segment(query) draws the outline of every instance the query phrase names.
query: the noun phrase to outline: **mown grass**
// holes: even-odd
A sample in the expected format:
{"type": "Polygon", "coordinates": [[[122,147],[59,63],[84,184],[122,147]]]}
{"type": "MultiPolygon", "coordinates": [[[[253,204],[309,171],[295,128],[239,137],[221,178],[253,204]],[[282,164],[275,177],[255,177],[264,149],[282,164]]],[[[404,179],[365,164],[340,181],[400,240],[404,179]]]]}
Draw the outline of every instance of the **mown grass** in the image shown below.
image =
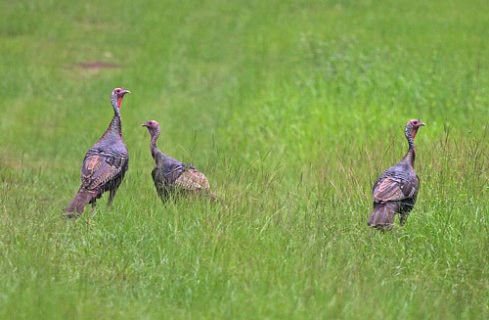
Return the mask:
{"type": "Polygon", "coordinates": [[[237,319],[242,318],[445,319],[481,319],[489,317],[489,238],[488,185],[489,25],[486,1],[355,1],[222,1],[64,2],[45,1],[0,3],[0,85],[1,99],[0,138],[0,318],[178,318],[237,319]],[[116,85],[132,90],[122,106],[124,135],[130,154],[130,169],[110,211],[103,198],[89,225],[85,216],[76,221],[65,221],[60,214],[78,188],[80,165],[84,154],[106,128],[112,114],[107,96],[116,85]],[[371,187],[381,171],[400,159],[407,148],[402,133],[405,121],[416,116],[429,124],[418,133],[416,167],[422,182],[418,203],[405,227],[381,234],[365,226],[371,206],[371,187]],[[162,204],[157,198],[149,175],[153,165],[148,149],[149,138],[141,123],[152,118],[163,124],[160,148],[173,156],[196,165],[210,178],[213,190],[225,200],[221,205],[204,200],[162,204]],[[77,64],[96,61],[120,64],[120,68],[86,70],[77,64]]]}

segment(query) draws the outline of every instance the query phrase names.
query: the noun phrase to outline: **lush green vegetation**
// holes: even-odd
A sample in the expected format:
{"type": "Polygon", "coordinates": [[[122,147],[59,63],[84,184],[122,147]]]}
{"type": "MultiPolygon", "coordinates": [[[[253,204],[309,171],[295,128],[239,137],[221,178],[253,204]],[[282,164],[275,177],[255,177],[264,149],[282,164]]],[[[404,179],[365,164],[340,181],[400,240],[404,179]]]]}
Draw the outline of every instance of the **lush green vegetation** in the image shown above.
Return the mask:
{"type": "Polygon", "coordinates": [[[0,318],[60,319],[73,318],[98,319],[184,318],[207,319],[423,319],[489,319],[489,124],[489,6],[487,0],[473,1],[219,1],[63,1],[43,0],[39,1],[3,1],[0,5],[0,198],[0,318]],[[80,164],[86,151],[104,131],[112,115],[108,94],[117,85],[132,90],[122,108],[125,140],[131,156],[129,170],[110,211],[104,196],[93,219],[87,224],[88,214],[74,222],[62,219],[62,211],[78,188],[80,164]],[[402,132],[406,120],[417,117],[429,124],[417,134],[417,168],[422,184],[418,202],[405,227],[383,233],[368,229],[366,223],[371,206],[371,187],[381,171],[399,160],[407,148],[402,132]],[[162,204],[157,197],[149,174],[153,165],[149,152],[149,135],[139,124],[153,118],[163,124],[160,147],[171,156],[193,163],[209,177],[213,190],[226,200],[221,205],[204,200],[162,204]],[[111,68],[83,64],[91,61],[118,64],[111,68]]]}

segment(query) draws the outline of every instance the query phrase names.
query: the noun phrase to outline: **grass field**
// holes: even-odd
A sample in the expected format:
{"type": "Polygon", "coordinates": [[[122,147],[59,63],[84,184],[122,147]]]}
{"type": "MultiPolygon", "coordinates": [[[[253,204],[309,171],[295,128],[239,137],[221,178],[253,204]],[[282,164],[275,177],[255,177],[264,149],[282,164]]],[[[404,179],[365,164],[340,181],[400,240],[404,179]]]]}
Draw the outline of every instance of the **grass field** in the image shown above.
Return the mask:
{"type": "Polygon", "coordinates": [[[251,1],[41,1],[0,1],[0,261],[0,319],[489,319],[489,3],[485,0],[453,1],[298,1],[287,0],[251,1]],[[78,190],[80,165],[86,151],[105,130],[113,114],[109,99],[111,90],[120,85],[132,91],[122,106],[124,137],[130,153],[129,171],[110,210],[103,196],[89,225],[87,213],[76,221],[63,220],[62,210],[78,190]],[[403,133],[405,122],[416,117],[429,124],[418,132],[416,169],[422,183],[417,204],[406,225],[383,233],[368,229],[366,223],[371,207],[371,187],[382,170],[400,160],[407,148],[403,133]],[[147,131],[139,125],[152,118],[163,124],[159,148],[174,157],[194,164],[210,178],[212,190],[224,199],[222,205],[203,200],[161,204],[149,176],[153,166],[147,131]]]}

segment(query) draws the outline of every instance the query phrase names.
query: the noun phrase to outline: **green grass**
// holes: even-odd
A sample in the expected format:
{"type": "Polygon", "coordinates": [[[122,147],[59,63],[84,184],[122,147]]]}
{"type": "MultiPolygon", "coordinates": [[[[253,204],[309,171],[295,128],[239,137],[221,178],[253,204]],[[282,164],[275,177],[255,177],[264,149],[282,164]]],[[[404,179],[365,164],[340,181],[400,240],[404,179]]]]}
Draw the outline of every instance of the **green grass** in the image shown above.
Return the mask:
{"type": "Polygon", "coordinates": [[[0,4],[0,251],[0,319],[155,319],[480,319],[489,318],[489,57],[488,1],[213,1],[67,2],[44,0],[40,1],[5,1],[0,4]],[[130,154],[129,171],[110,210],[104,196],[89,226],[86,215],[74,222],[62,219],[62,212],[79,186],[79,169],[85,152],[104,131],[112,115],[108,94],[117,85],[131,90],[122,107],[124,135],[130,154]],[[417,204],[405,227],[383,233],[367,229],[366,223],[371,206],[371,187],[381,171],[399,160],[407,148],[402,132],[406,120],[417,117],[429,124],[417,134],[417,171],[422,183],[417,204]],[[161,149],[179,159],[190,162],[207,174],[213,190],[225,199],[224,204],[185,200],[172,204],[161,204],[152,185],[148,134],[139,124],[154,118],[162,124],[161,149]],[[76,65],[90,60],[121,64],[121,68],[86,70],[76,65]]]}

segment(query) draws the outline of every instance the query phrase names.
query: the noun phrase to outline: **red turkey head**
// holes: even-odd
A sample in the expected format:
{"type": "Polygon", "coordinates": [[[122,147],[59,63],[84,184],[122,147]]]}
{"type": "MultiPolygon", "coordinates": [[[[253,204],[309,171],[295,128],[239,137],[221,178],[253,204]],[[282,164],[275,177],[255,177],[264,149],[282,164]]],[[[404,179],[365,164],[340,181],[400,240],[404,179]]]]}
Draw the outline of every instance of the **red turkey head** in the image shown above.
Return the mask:
{"type": "Polygon", "coordinates": [[[422,126],[425,126],[426,124],[417,119],[413,119],[408,122],[406,126],[406,131],[410,130],[411,136],[414,139],[417,133],[418,128],[422,126]]]}
{"type": "Polygon", "coordinates": [[[158,122],[154,120],[150,120],[145,123],[141,125],[145,127],[148,129],[148,130],[151,136],[158,136],[160,131],[160,126],[158,122]]]}
{"type": "Polygon", "coordinates": [[[123,88],[115,88],[112,92],[112,100],[115,100],[117,104],[117,107],[120,109],[122,101],[123,98],[125,94],[130,93],[130,91],[123,88]]]}
{"type": "Polygon", "coordinates": [[[145,123],[141,125],[150,129],[156,129],[160,127],[159,123],[157,121],[153,120],[150,120],[145,123]]]}

